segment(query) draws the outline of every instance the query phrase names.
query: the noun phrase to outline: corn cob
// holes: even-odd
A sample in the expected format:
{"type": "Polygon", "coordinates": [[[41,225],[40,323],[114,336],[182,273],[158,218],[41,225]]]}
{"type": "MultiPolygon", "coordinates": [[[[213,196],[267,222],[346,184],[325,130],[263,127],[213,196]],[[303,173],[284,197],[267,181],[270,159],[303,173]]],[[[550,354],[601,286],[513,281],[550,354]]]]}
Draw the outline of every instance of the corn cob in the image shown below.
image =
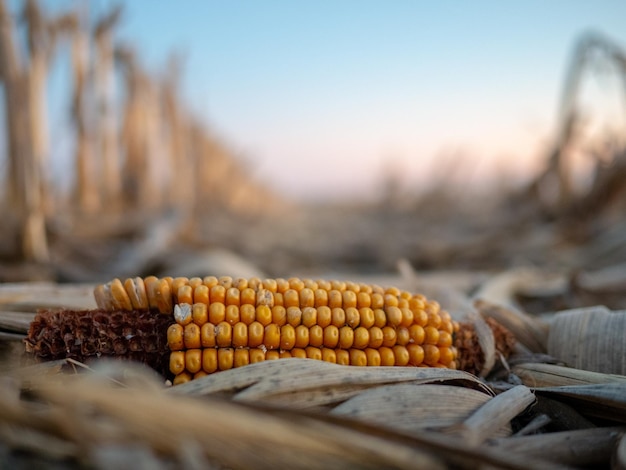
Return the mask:
{"type": "MultiPolygon", "coordinates": [[[[96,287],[94,292],[100,320],[106,311],[131,324],[136,317],[143,327],[125,336],[141,338],[143,348],[134,355],[161,352],[160,360],[150,357],[152,365],[172,377],[175,384],[208,374],[261,361],[289,357],[301,357],[357,366],[422,366],[456,368],[459,361],[454,340],[460,327],[437,302],[399,289],[350,282],[301,279],[250,279],[210,276],[203,278],[158,278],[152,277],[117,280],[96,287]],[[147,338],[151,338],[150,327],[153,334],[161,335],[152,350],[147,338]]],[[[86,319],[97,314],[75,314],[74,327],[63,325],[59,315],[48,318],[45,313],[39,315],[31,327],[26,347],[41,357],[56,357],[64,353],[80,357],[94,349],[100,354],[109,354],[109,349],[103,349],[94,343],[85,349],[86,339],[111,335],[118,341],[122,340],[119,329],[112,333],[105,328],[89,332],[79,327],[86,319]],[[58,332],[55,341],[50,340],[51,332],[58,332]]]]}

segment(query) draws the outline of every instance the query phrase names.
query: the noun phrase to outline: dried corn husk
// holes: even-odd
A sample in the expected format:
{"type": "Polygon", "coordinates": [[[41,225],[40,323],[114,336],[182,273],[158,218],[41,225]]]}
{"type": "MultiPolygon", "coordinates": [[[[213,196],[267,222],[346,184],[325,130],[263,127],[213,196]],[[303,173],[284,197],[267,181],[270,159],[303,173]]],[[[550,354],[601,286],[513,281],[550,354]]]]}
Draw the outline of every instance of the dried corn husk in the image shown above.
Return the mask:
{"type": "Polygon", "coordinates": [[[511,453],[520,453],[542,458],[566,465],[591,468],[606,467],[609,463],[611,453],[619,440],[621,435],[626,432],[626,427],[607,427],[570,431],[556,432],[546,434],[499,439],[488,443],[489,446],[511,453]]]}
{"type": "Polygon", "coordinates": [[[575,408],[578,412],[587,417],[598,418],[621,423],[626,423],[626,383],[610,383],[606,384],[576,385],[554,387],[539,387],[534,389],[536,393],[557,399],[562,402],[570,405],[575,408]]]}
{"type": "Polygon", "coordinates": [[[375,386],[403,383],[452,383],[477,390],[490,396],[494,393],[475,377],[462,371],[434,368],[394,367],[371,367],[365,368],[344,366],[307,359],[290,358],[281,360],[266,361],[204,377],[173,387],[170,392],[174,394],[197,395],[225,394],[232,395],[234,400],[265,403],[301,409],[332,405],[345,400],[375,386]]]}
{"type": "Polygon", "coordinates": [[[611,374],[607,374],[542,363],[525,363],[513,367],[512,372],[518,376],[527,387],[545,387],[556,386],[597,384],[608,383],[622,383],[626,384],[626,376],[611,374]]]}
{"type": "Polygon", "coordinates": [[[580,369],[610,374],[626,375],[626,311],[611,311],[603,306],[588,308],[576,309],[560,312],[555,315],[551,325],[548,341],[548,353],[553,356],[563,361],[569,366],[580,369]]]}
{"type": "MultiPolygon", "coordinates": [[[[401,430],[409,433],[427,429],[436,429],[440,430],[460,424],[491,399],[489,395],[474,390],[447,385],[407,384],[399,384],[379,387],[365,391],[337,406],[331,410],[331,414],[350,417],[370,423],[401,430]]],[[[512,428],[506,422],[497,432],[497,436],[505,436],[510,434],[512,428]]]]}
{"type": "MultiPolygon", "coordinates": [[[[342,416],[297,411],[235,402],[212,396],[200,399],[166,392],[150,383],[152,375],[122,384],[89,372],[71,380],[53,381],[37,376],[30,378],[31,387],[28,401],[20,395],[19,389],[0,382],[0,426],[15,431],[10,438],[0,434],[1,443],[12,449],[43,454],[47,459],[86,463],[97,468],[112,468],[111,462],[134,469],[139,463],[156,468],[299,468],[314,469],[337,468],[386,468],[409,469],[432,468],[505,468],[510,469],[547,468],[546,462],[522,454],[504,453],[496,449],[472,448],[457,437],[430,430],[408,434],[395,429],[374,426],[342,416]]],[[[413,387],[449,387],[445,385],[407,385],[413,387]]],[[[471,390],[471,394],[490,395],[471,390]]],[[[297,361],[291,358],[283,364],[297,361]]],[[[354,368],[343,367],[346,372],[354,368]]],[[[246,368],[233,370],[238,373],[246,368]]]]}

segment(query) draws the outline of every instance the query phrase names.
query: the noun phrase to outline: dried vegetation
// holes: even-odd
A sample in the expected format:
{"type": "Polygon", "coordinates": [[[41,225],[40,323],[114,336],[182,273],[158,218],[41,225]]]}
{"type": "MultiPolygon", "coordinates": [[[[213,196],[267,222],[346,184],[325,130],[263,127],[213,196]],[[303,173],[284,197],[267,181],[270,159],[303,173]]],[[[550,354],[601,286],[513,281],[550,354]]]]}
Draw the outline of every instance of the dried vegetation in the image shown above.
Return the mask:
{"type": "Polygon", "coordinates": [[[173,58],[167,74],[153,74],[144,69],[134,50],[111,39],[122,12],[115,9],[92,25],[75,12],[50,19],[34,0],[25,2],[28,48],[18,47],[15,23],[4,1],[0,1],[0,79],[4,85],[8,143],[0,261],[0,280],[45,282],[0,284],[0,466],[4,468],[484,468],[626,468],[626,150],[623,133],[603,147],[583,139],[576,98],[582,72],[601,62],[626,80],[626,56],[618,46],[599,36],[585,36],[576,48],[562,106],[561,129],[540,173],[524,189],[503,189],[483,205],[443,178],[418,197],[388,195],[375,205],[294,207],[254,180],[247,166],[189,112],[178,95],[178,62],[173,58]],[[205,274],[342,277],[422,292],[439,301],[455,318],[473,320],[486,365],[475,375],[453,370],[409,368],[355,368],[297,359],[258,363],[169,388],[153,372],[128,363],[79,364],[68,360],[34,365],[23,354],[23,338],[37,309],[95,308],[89,282],[147,274],[192,276],[205,274]],[[65,197],[44,174],[50,151],[43,97],[50,60],[68,40],[71,47],[74,86],[72,111],[76,134],[73,197],[65,197]],[[516,338],[512,356],[505,362],[494,347],[503,340],[486,325],[494,320],[508,328],[516,338]],[[593,161],[583,190],[573,184],[573,151],[584,151],[593,161]],[[114,110],[121,86],[128,97],[122,110],[114,110]],[[114,70],[123,72],[124,82],[114,82],[114,70]]]}

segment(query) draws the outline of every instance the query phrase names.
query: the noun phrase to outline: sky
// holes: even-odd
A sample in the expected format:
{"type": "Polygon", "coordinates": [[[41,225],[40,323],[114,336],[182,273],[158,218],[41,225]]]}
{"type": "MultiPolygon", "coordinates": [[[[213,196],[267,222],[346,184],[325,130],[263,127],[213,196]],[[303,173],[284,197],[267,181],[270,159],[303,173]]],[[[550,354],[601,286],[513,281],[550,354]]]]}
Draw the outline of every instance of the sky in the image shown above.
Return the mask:
{"type": "MultiPolygon", "coordinates": [[[[528,0],[514,2],[488,1],[278,0],[133,0],[124,3],[124,16],[116,37],[134,44],[148,69],[162,70],[171,51],[184,53],[183,93],[191,109],[249,165],[251,173],[280,193],[301,200],[374,197],[380,188],[383,174],[395,173],[401,185],[411,190],[432,185],[433,171],[445,165],[458,173],[459,184],[484,185],[500,178],[524,179],[536,171],[554,137],[557,126],[559,100],[568,62],[576,39],[586,31],[599,31],[626,48],[626,1],[528,0]]],[[[612,108],[620,97],[609,78],[599,85],[589,84],[587,93],[591,107],[612,108]]],[[[107,11],[116,1],[92,0],[88,6],[94,14],[107,11]]],[[[77,0],[49,0],[43,3],[52,10],[75,5],[77,0]]]]}

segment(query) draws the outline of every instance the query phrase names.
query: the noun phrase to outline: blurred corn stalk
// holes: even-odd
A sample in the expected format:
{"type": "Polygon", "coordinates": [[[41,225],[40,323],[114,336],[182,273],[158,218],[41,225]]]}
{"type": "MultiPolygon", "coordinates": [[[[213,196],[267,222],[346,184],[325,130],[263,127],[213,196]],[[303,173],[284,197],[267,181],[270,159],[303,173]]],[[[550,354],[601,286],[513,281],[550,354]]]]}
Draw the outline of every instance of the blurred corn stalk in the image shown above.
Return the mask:
{"type": "MultiPolygon", "coordinates": [[[[552,216],[578,217],[582,215],[591,215],[616,201],[626,192],[626,129],[618,129],[619,135],[611,137],[614,141],[611,149],[583,148],[581,136],[583,126],[579,103],[582,92],[582,82],[586,71],[612,71],[626,86],[626,52],[619,45],[608,38],[596,33],[589,33],[582,36],[575,46],[567,72],[559,110],[559,126],[554,147],[548,156],[544,170],[531,185],[528,192],[538,200],[543,211],[552,216]],[[593,162],[588,190],[583,192],[577,191],[574,181],[575,168],[572,156],[578,149],[589,155],[593,162]]],[[[622,88],[622,97],[626,103],[626,88],[622,88]]],[[[611,138],[605,135],[604,139],[611,138]]]]}
{"type": "Polygon", "coordinates": [[[19,258],[41,262],[47,261],[46,218],[54,218],[59,212],[59,183],[48,179],[47,173],[56,163],[51,161],[50,137],[48,127],[47,91],[51,65],[58,53],[69,54],[71,67],[71,120],[74,142],[74,157],[72,197],[62,212],[82,216],[106,211],[122,219],[130,212],[157,215],[168,209],[175,209],[194,225],[202,222],[197,216],[217,209],[247,215],[279,208],[280,202],[271,190],[254,181],[248,163],[237,160],[229,148],[208,130],[208,126],[191,112],[180,93],[182,62],[179,55],[171,55],[164,72],[156,73],[149,70],[141,63],[139,51],[115,40],[114,32],[122,17],[122,7],[115,7],[94,19],[90,18],[85,4],[55,17],[48,16],[36,0],[26,0],[22,13],[26,34],[22,35],[5,1],[0,0],[0,80],[4,86],[7,123],[7,181],[5,199],[16,222],[14,237],[20,239],[22,246],[19,258]],[[23,37],[27,40],[25,48],[20,42],[23,37]]]}
{"type": "Polygon", "coordinates": [[[7,195],[8,209],[18,221],[18,228],[21,244],[20,250],[22,258],[33,261],[44,262],[49,258],[45,224],[45,207],[46,195],[44,170],[48,155],[48,142],[45,103],[46,78],[57,36],[71,21],[71,17],[62,17],[51,20],[44,16],[35,0],[29,0],[25,5],[22,16],[27,25],[28,57],[24,58],[19,55],[14,21],[4,2],[0,0],[0,79],[4,86],[7,123],[8,158],[7,195]]]}

